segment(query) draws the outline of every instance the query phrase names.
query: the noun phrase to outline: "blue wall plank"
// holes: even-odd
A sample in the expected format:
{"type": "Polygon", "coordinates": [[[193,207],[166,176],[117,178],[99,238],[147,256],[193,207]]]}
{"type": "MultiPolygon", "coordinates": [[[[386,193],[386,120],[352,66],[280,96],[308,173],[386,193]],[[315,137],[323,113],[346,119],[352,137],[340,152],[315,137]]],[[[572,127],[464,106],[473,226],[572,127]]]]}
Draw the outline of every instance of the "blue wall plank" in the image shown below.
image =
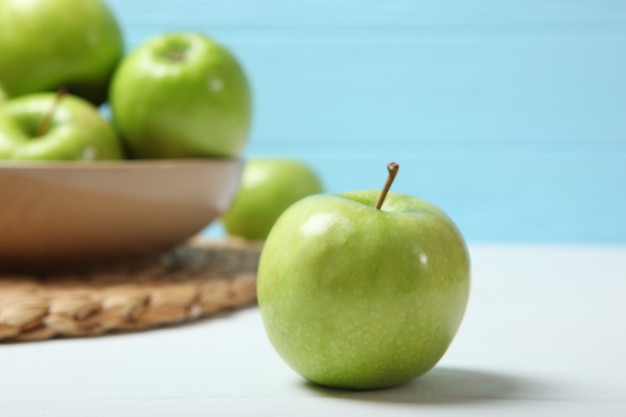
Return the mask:
{"type": "Polygon", "coordinates": [[[386,163],[393,159],[401,163],[401,173],[393,189],[427,198],[449,212],[469,240],[568,242],[626,242],[626,2],[622,0],[497,1],[327,0],[290,1],[108,0],[124,27],[128,50],[155,34],[175,30],[202,30],[231,48],[246,67],[255,90],[255,124],[245,156],[284,155],[303,159],[319,170],[329,192],[382,186],[386,163]]]}

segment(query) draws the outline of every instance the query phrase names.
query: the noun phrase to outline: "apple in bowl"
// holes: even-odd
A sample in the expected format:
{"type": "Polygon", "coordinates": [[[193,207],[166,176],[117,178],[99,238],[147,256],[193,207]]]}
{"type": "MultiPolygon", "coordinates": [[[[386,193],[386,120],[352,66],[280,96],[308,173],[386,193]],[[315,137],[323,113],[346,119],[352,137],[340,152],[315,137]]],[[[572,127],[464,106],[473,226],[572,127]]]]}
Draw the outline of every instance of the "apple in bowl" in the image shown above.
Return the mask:
{"type": "Polygon", "coordinates": [[[103,0],[1,0],[0,5],[0,80],[9,97],[13,97],[42,92],[53,92],[62,87],[67,88],[71,94],[79,96],[98,106],[106,101],[110,79],[124,52],[124,41],[119,23],[103,0]]]}
{"type": "Polygon", "coordinates": [[[123,146],[112,125],[101,116],[95,106],[81,98],[66,94],[64,89],[56,93],[38,93],[22,96],[8,100],[0,106],[0,160],[25,161],[63,161],[119,160],[124,158],[123,146]]]}
{"type": "Polygon", "coordinates": [[[192,32],[175,32],[158,35],[140,45],[122,60],[113,77],[110,89],[110,105],[115,125],[127,144],[131,157],[146,159],[200,157],[217,158],[231,158],[239,155],[247,142],[251,124],[252,108],[251,90],[248,79],[241,64],[230,50],[204,34],[192,32]]]}

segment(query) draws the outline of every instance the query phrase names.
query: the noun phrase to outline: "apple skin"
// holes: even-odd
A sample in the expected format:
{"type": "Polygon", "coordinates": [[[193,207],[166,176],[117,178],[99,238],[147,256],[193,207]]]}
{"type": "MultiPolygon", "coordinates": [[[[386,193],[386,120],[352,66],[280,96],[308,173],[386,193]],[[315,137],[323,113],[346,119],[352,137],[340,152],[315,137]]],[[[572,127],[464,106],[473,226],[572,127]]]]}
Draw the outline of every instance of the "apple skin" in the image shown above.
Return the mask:
{"type": "Polygon", "coordinates": [[[160,34],[139,46],[124,58],[114,76],[110,91],[110,102],[114,122],[127,143],[132,156],[139,158],[237,157],[247,142],[251,121],[251,92],[247,77],[237,59],[223,46],[201,33],[181,32],[160,34]]]}
{"type": "Polygon", "coordinates": [[[221,219],[226,231],[231,235],[243,237],[249,240],[264,240],[277,219],[290,205],[307,196],[323,192],[323,187],[316,173],[301,161],[282,158],[255,158],[247,161],[244,168],[238,193],[233,203],[221,219]]]}
{"type": "Polygon", "coordinates": [[[0,85],[0,104],[8,99],[7,95],[5,91],[5,90],[1,84],[0,85]]]}
{"type": "Polygon", "coordinates": [[[1,0],[0,5],[0,79],[10,97],[15,97],[38,92],[55,91],[64,86],[73,94],[85,98],[98,106],[106,100],[110,79],[116,66],[122,57],[124,48],[123,37],[118,23],[106,4],[99,0],[1,0]]]}
{"type": "Polygon", "coordinates": [[[124,158],[122,145],[112,125],[102,118],[95,106],[83,99],[69,95],[63,96],[55,109],[48,130],[42,136],[37,136],[37,131],[45,115],[49,112],[57,98],[57,93],[40,93],[9,99],[0,106],[0,160],[26,161],[99,160],[118,160],[124,158]]]}
{"type": "Polygon", "coordinates": [[[273,227],[264,245],[258,271],[258,303],[267,334],[276,351],[296,372],[315,384],[344,389],[379,389],[405,383],[429,371],[443,356],[460,326],[468,301],[470,282],[470,260],[464,240],[450,218],[430,203],[403,194],[389,193],[381,210],[374,209],[379,191],[357,191],[335,195],[316,195],[301,200],[286,210],[273,227]]]}

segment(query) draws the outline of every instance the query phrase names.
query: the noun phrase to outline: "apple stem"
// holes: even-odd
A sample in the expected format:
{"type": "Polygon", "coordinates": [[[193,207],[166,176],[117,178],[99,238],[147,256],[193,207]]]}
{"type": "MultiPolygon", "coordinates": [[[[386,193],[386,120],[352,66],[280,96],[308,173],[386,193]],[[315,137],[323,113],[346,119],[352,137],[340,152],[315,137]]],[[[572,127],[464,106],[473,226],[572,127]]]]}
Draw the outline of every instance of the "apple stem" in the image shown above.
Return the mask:
{"type": "Polygon", "coordinates": [[[45,134],[48,130],[53,117],[56,110],[61,100],[67,93],[67,88],[61,86],[58,90],[54,100],[51,106],[47,112],[44,116],[39,126],[37,131],[36,136],[39,137],[45,134]]]}
{"type": "Polygon", "coordinates": [[[387,165],[388,173],[388,177],[386,182],[380,194],[377,202],[375,208],[379,210],[381,209],[385,199],[398,172],[399,168],[399,164],[395,163],[396,162],[392,162],[387,165]]]}

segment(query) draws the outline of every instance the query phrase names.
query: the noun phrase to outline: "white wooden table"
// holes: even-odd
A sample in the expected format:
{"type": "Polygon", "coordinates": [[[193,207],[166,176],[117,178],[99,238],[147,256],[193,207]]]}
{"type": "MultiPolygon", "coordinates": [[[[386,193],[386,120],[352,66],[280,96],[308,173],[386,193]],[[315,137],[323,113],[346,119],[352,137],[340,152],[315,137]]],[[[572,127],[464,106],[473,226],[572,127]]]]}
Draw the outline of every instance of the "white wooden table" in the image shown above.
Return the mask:
{"type": "Polygon", "coordinates": [[[450,350],[434,370],[414,382],[393,389],[365,392],[332,391],[307,384],[284,364],[267,341],[256,307],[187,325],[132,334],[20,344],[0,344],[0,417],[30,416],[78,417],[135,416],[413,416],[626,416],[626,246],[549,246],[472,244],[470,248],[473,262],[473,289],[465,321],[450,350]]]}

